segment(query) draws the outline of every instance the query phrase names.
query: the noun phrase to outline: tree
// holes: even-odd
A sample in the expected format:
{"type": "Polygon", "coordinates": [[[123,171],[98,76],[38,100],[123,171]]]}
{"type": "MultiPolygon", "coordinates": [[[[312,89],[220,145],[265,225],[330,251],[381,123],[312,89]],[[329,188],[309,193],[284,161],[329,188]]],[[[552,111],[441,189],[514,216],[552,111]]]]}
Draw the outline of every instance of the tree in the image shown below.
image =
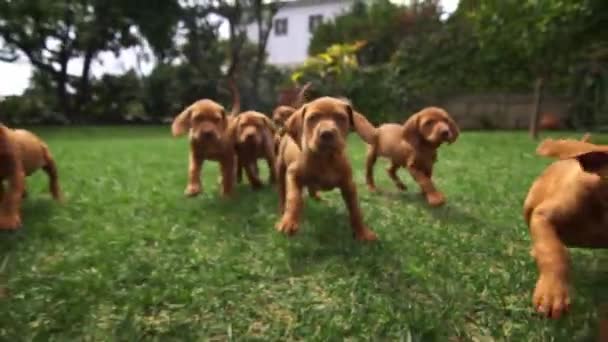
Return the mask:
{"type": "Polygon", "coordinates": [[[581,33],[585,30],[585,22],[589,15],[589,1],[549,0],[488,0],[475,3],[468,2],[469,15],[481,44],[482,48],[506,55],[513,56],[523,61],[522,67],[527,67],[535,77],[535,109],[531,116],[530,127],[530,133],[533,138],[537,139],[543,92],[546,81],[553,76],[553,72],[561,66],[570,62],[576,53],[581,33]]]}
{"type": "MultiPolygon", "coordinates": [[[[64,0],[17,1],[0,0],[0,59],[7,61],[13,61],[24,55],[38,72],[46,74],[52,80],[54,91],[58,100],[58,108],[72,121],[77,120],[82,107],[90,100],[91,65],[101,52],[110,51],[119,54],[122,48],[133,46],[141,42],[133,29],[137,27],[137,23],[144,23],[151,19],[150,12],[139,10],[149,5],[143,6],[142,0],[123,1],[119,0],[84,0],[80,1],[64,0]],[[82,69],[78,75],[68,74],[68,63],[77,58],[82,58],[82,69]]],[[[165,1],[155,0],[155,9],[175,14],[177,0],[165,1]]],[[[156,47],[166,46],[158,37],[164,35],[157,32],[153,35],[149,25],[141,25],[144,32],[148,34],[156,47]]],[[[157,25],[169,31],[175,25],[157,25]]],[[[175,18],[174,14],[168,17],[175,18]]]]}
{"type": "MultiPolygon", "coordinates": [[[[260,77],[266,61],[266,48],[269,37],[273,27],[273,20],[279,8],[279,2],[274,2],[266,3],[262,0],[252,0],[252,12],[257,31],[256,48],[256,52],[252,78],[253,83],[252,85],[253,97],[254,101],[259,102],[259,87],[260,77]]],[[[255,108],[259,106],[259,103],[254,103],[255,108]]]]}

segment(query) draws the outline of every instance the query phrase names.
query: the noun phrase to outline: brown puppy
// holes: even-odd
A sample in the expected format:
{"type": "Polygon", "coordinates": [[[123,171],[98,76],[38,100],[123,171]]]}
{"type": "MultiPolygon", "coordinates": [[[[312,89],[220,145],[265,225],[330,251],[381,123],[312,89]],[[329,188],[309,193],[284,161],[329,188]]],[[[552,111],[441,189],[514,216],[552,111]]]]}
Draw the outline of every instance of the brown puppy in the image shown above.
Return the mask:
{"type": "Polygon", "coordinates": [[[21,225],[21,217],[20,212],[22,199],[25,194],[25,178],[41,168],[48,174],[50,186],[50,192],[55,200],[61,201],[61,197],[56,166],[48,147],[42,140],[27,130],[11,130],[0,123],[0,229],[7,229],[11,230],[18,229],[21,225]],[[11,184],[7,192],[4,191],[4,183],[5,179],[11,184]]]}
{"type": "Polygon", "coordinates": [[[367,241],[376,240],[376,234],[365,226],[358,202],[357,191],[352,178],[352,170],[345,151],[346,145],[345,139],[350,129],[353,125],[353,112],[351,106],[346,102],[330,97],[322,97],[306,104],[293,114],[286,123],[287,134],[282,138],[277,164],[277,170],[279,189],[279,207],[282,217],[276,224],[276,230],[290,235],[295,234],[298,230],[303,203],[302,193],[304,187],[316,190],[329,190],[339,188],[349,212],[351,226],[356,239],[367,241]]]}
{"type": "Polygon", "coordinates": [[[233,94],[233,105],[231,115],[227,114],[223,106],[209,99],[204,99],[194,102],[175,118],[171,127],[173,136],[179,136],[189,132],[190,149],[189,158],[188,184],[185,191],[185,195],[190,197],[198,195],[202,190],[200,179],[202,165],[205,160],[210,160],[219,162],[221,170],[222,194],[225,198],[233,192],[235,169],[235,155],[234,144],[228,133],[228,128],[235,116],[240,110],[240,99],[235,85],[231,82],[233,94]]]}
{"type": "Polygon", "coordinates": [[[285,124],[289,118],[296,110],[302,106],[305,101],[306,93],[312,84],[311,82],[307,82],[299,91],[293,104],[289,105],[283,105],[279,106],[273,111],[272,118],[275,124],[278,129],[274,137],[275,145],[275,153],[278,153],[278,147],[280,143],[281,138],[285,131],[284,128],[285,124]]]}
{"type": "Polygon", "coordinates": [[[274,183],[276,178],[275,169],[275,150],[273,136],[275,132],[275,128],[271,120],[265,115],[261,113],[253,111],[248,111],[239,114],[234,120],[229,130],[235,145],[237,156],[237,180],[240,184],[242,180],[242,169],[244,168],[251,186],[255,189],[259,188],[263,185],[258,176],[257,160],[261,158],[266,159],[269,169],[269,184],[274,183]]]}
{"type": "Polygon", "coordinates": [[[608,248],[608,181],[608,146],[599,146],[584,141],[547,139],[541,143],[537,149],[539,155],[560,159],[549,166],[532,185],[524,204],[524,218],[530,229],[533,244],[532,254],[536,261],[539,272],[539,276],[533,296],[533,303],[537,311],[549,317],[558,318],[568,309],[570,303],[569,290],[569,256],[567,247],[597,248],[608,248]]]}
{"type": "Polygon", "coordinates": [[[442,143],[446,142],[451,143],[455,142],[460,133],[457,125],[445,110],[435,107],[427,107],[410,117],[403,125],[393,124],[384,124],[376,128],[362,115],[358,113],[355,114],[355,121],[357,125],[357,131],[363,140],[369,144],[366,161],[366,182],[371,192],[376,190],[373,173],[373,168],[379,156],[387,158],[392,162],[386,172],[400,190],[405,190],[406,186],[398,177],[397,172],[400,167],[406,167],[413,178],[418,183],[428,202],[432,207],[442,205],[445,201],[444,195],[438,191],[432,181],[433,166],[437,159],[437,150],[442,143]]]}

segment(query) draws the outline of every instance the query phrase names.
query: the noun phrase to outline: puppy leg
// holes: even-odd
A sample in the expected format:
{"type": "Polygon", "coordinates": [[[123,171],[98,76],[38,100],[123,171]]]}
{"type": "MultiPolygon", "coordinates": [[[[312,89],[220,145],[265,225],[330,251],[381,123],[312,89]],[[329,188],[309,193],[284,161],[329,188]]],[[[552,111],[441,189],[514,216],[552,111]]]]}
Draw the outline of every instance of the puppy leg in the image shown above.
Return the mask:
{"type": "Polygon", "coordinates": [[[46,165],[43,168],[43,170],[47,175],[49,179],[49,189],[53,197],[56,201],[61,202],[62,198],[59,185],[58,174],[55,162],[47,148],[45,152],[44,156],[46,165]]]}
{"type": "Polygon", "coordinates": [[[445,202],[445,196],[440,192],[436,188],[432,181],[431,176],[431,172],[425,172],[409,166],[408,170],[414,179],[419,185],[421,189],[424,194],[429,205],[434,206],[442,206],[445,202]]]}
{"type": "Polygon", "coordinates": [[[351,178],[344,185],[340,187],[342,197],[346,204],[348,212],[349,212],[350,224],[356,239],[362,241],[373,241],[377,239],[377,235],[371,230],[366,227],[363,221],[363,217],[358,202],[358,197],[356,187],[351,178]]]}
{"type": "Polygon", "coordinates": [[[374,180],[373,169],[375,164],[377,160],[377,147],[374,145],[368,145],[366,159],[366,181],[369,191],[376,191],[376,188],[374,180]]]}
{"type": "Polygon", "coordinates": [[[278,159],[276,163],[275,169],[278,177],[277,182],[278,187],[279,203],[279,215],[282,215],[284,213],[286,197],[286,166],[278,159]]]}
{"type": "Polygon", "coordinates": [[[245,167],[246,174],[249,182],[251,186],[254,190],[260,189],[262,187],[262,183],[258,176],[257,164],[255,160],[251,162],[246,164],[245,167]]]}
{"type": "Polygon", "coordinates": [[[21,219],[20,214],[22,198],[25,187],[25,174],[20,163],[18,162],[14,162],[9,166],[12,168],[10,177],[9,177],[8,181],[10,185],[8,191],[2,196],[2,200],[0,203],[0,229],[14,230],[19,228],[21,225],[21,219]]]}
{"type": "Polygon", "coordinates": [[[221,193],[223,197],[228,197],[232,195],[235,181],[234,167],[236,163],[236,156],[230,156],[221,161],[220,164],[222,179],[222,191],[221,193]]]}
{"type": "Polygon", "coordinates": [[[539,276],[533,296],[533,305],[538,312],[550,318],[559,318],[563,312],[567,311],[570,303],[568,284],[569,262],[569,257],[568,250],[560,240],[548,214],[550,210],[539,207],[534,211],[530,220],[530,230],[533,243],[533,254],[536,261],[539,272],[539,276]]]}
{"type": "Polygon", "coordinates": [[[404,191],[407,189],[405,185],[398,176],[397,172],[400,167],[400,166],[394,163],[391,163],[391,164],[386,170],[389,176],[392,180],[397,188],[402,191],[404,191]]]}
{"type": "Polygon", "coordinates": [[[269,171],[269,175],[268,184],[272,184],[276,183],[276,176],[277,178],[276,171],[274,167],[276,163],[276,155],[274,152],[274,148],[275,150],[274,144],[266,144],[265,147],[265,157],[268,167],[269,171]]]}
{"type": "Polygon", "coordinates": [[[188,184],[184,194],[189,197],[194,197],[201,193],[202,189],[200,181],[202,164],[203,164],[203,160],[197,157],[192,150],[190,152],[189,161],[188,184]]]}
{"type": "Polygon", "coordinates": [[[285,176],[286,190],[286,194],[284,211],[282,217],[279,222],[276,223],[275,227],[279,232],[283,232],[289,235],[294,235],[299,229],[298,225],[299,225],[300,216],[303,205],[302,192],[302,185],[298,180],[295,174],[295,171],[288,169],[285,176]]]}
{"type": "Polygon", "coordinates": [[[242,183],[243,173],[243,167],[244,169],[242,158],[239,156],[237,156],[237,160],[236,179],[237,183],[240,184],[242,183]]]}
{"type": "Polygon", "coordinates": [[[273,156],[271,156],[267,158],[266,159],[268,167],[269,173],[268,183],[271,184],[275,184],[277,180],[277,176],[275,168],[273,166],[275,163],[275,157],[273,156]]]}

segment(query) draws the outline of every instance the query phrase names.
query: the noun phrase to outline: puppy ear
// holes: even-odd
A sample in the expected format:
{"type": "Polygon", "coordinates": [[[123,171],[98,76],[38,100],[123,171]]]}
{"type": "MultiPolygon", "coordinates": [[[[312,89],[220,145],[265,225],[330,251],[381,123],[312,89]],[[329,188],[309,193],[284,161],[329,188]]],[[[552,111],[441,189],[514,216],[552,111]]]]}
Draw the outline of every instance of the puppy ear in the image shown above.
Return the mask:
{"type": "Polygon", "coordinates": [[[404,139],[411,143],[417,143],[420,138],[420,132],[419,123],[421,115],[420,113],[416,113],[406,120],[403,126],[403,135],[404,139]]]}
{"type": "Polygon", "coordinates": [[[583,170],[590,172],[599,173],[603,174],[608,173],[608,170],[605,169],[608,164],[608,151],[594,151],[578,155],[576,158],[579,162],[583,170]]]}
{"type": "Polygon", "coordinates": [[[356,126],[354,117],[354,113],[351,105],[347,103],[346,105],[345,103],[345,109],[348,116],[349,123],[351,130],[356,131],[356,126]]]}
{"type": "Polygon", "coordinates": [[[449,139],[449,143],[451,144],[455,142],[458,138],[460,134],[460,130],[458,126],[452,118],[446,113],[446,121],[450,129],[451,133],[451,138],[449,139]]]}
{"type": "Polygon", "coordinates": [[[597,172],[608,166],[608,146],[600,146],[581,141],[566,139],[559,140],[545,139],[538,147],[536,151],[538,155],[560,159],[576,159],[584,170],[588,172],[597,172]]]}
{"type": "Polygon", "coordinates": [[[285,126],[286,131],[295,141],[300,146],[302,133],[304,118],[307,108],[305,105],[291,115],[289,119],[286,121],[285,126]]]}
{"type": "Polygon", "coordinates": [[[190,128],[190,120],[192,112],[192,106],[189,106],[176,117],[173,122],[171,128],[173,136],[176,137],[185,134],[190,128]]]}

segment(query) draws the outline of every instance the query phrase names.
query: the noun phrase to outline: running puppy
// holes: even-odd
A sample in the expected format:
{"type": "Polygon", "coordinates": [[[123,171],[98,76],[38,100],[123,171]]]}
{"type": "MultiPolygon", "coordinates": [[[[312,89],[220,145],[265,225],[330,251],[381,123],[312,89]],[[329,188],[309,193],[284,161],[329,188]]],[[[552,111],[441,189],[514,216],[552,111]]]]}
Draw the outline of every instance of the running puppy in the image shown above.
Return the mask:
{"type": "Polygon", "coordinates": [[[274,124],[267,116],[261,113],[253,111],[248,111],[239,114],[235,119],[231,127],[231,135],[236,149],[237,157],[237,180],[240,184],[242,180],[242,169],[244,168],[250,184],[253,189],[259,189],[262,185],[258,174],[257,159],[266,159],[269,169],[269,184],[273,184],[276,178],[275,169],[275,149],[273,136],[275,132],[274,124]]]}
{"type": "Polygon", "coordinates": [[[405,166],[411,175],[420,187],[430,206],[439,206],[445,203],[445,197],[435,186],[432,180],[434,164],[437,160],[437,149],[445,142],[451,144],[456,141],[460,133],[458,126],[445,110],[437,107],[427,107],[410,117],[403,125],[395,124],[384,124],[376,128],[361,114],[355,113],[355,119],[358,133],[365,142],[369,144],[366,161],[366,182],[370,191],[376,191],[373,172],[378,156],[385,157],[391,161],[391,165],[386,171],[398,189],[406,191],[406,187],[397,174],[398,169],[405,166]]]}
{"type": "Polygon", "coordinates": [[[26,193],[25,184],[25,178],[39,169],[43,169],[48,174],[50,191],[55,200],[61,201],[61,196],[56,165],[48,147],[43,141],[31,132],[19,129],[12,130],[0,123],[0,230],[14,230],[21,227],[21,202],[26,193]],[[6,192],[4,186],[6,180],[10,185],[6,192]]]}
{"type": "Polygon", "coordinates": [[[306,104],[296,111],[286,122],[286,133],[281,140],[277,165],[277,170],[279,190],[279,209],[282,216],[276,224],[276,230],[291,235],[295,234],[298,230],[303,203],[303,190],[305,186],[313,190],[328,190],[339,188],[348,210],[350,218],[350,222],[355,238],[364,241],[377,240],[377,235],[364,224],[362,214],[359,206],[356,187],[352,177],[352,170],[345,151],[346,145],[345,138],[354,124],[353,119],[353,110],[349,104],[341,100],[329,97],[322,97],[306,104]]]}
{"type": "Polygon", "coordinates": [[[234,187],[235,165],[235,155],[234,144],[228,133],[228,128],[234,118],[240,111],[240,100],[238,90],[234,82],[230,82],[233,98],[232,112],[228,115],[223,106],[212,100],[208,99],[198,100],[188,107],[174,119],[171,128],[174,137],[180,136],[188,132],[190,145],[188,179],[185,195],[189,197],[195,196],[201,193],[202,189],[200,178],[202,165],[205,160],[218,161],[221,169],[222,196],[226,197],[231,195],[234,187]]]}
{"type": "Polygon", "coordinates": [[[597,145],[587,142],[589,137],[587,134],[582,141],[545,139],[537,148],[537,155],[559,159],[547,167],[531,186],[524,204],[524,218],[529,227],[532,241],[532,254],[535,259],[539,272],[539,276],[533,296],[533,305],[538,312],[550,318],[559,318],[568,308],[570,303],[569,286],[569,260],[568,247],[591,248],[608,248],[608,146],[597,145]]]}

